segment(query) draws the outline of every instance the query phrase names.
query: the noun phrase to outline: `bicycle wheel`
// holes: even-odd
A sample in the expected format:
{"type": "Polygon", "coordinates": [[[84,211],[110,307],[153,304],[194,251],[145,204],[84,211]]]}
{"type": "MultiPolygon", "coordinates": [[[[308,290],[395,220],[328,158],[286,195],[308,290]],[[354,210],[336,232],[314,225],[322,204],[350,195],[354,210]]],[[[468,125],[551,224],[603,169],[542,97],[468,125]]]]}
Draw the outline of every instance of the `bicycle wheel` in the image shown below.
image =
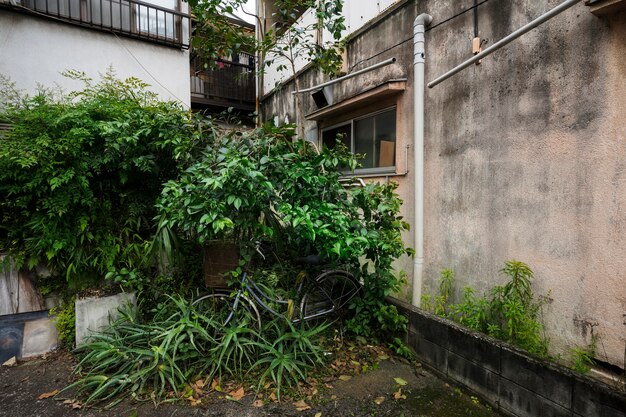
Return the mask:
{"type": "Polygon", "coordinates": [[[354,276],[347,272],[343,271],[329,271],[322,274],[315,279],[315,283],[307,291],[302,298],[301,305],[302,320],[307,320],[328,315],[338,315],[341,311],[347,307],[349,301],[360,293],[361,286],[354,276]]]}
{"type": "Polygon", "coordinates": [[[239,323],[249,319],[256,329],[259,330],[261,326],[261,320],[259,312],[255,304],[246,296],[240,294],[238,305],[234,305],[236,297],[225,291],[217,291],[213,293],[204,295],[193,301],[193,305],[199,313],[211,318],[215,319],[225,327],[231,323],[239,323]]]}

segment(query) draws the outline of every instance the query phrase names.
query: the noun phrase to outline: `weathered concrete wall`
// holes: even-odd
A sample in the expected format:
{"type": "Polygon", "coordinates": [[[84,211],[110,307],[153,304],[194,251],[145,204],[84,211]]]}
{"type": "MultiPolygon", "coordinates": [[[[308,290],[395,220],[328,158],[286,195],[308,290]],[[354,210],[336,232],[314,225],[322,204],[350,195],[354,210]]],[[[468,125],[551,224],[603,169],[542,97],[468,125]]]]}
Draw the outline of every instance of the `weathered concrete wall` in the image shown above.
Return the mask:
{"type": "MultiPolygon", "coordinates": [[[[45,310],[45,302],[39,291],[34,283],[33,275],[25,271],[19,271],[15,269],[13,263],[5,265],[0,264],[0,315],[20,313],[45,310]]],[[[4,255],[0,255],[0,261],[4,261],[4,255]]]]}
{"type": "MultiPolygon", "coordinates": [[[[534,288],[537,295],[550,293],[551,303],[544,307],[544,319],[554,352],[568,357],[573,346],[587,346],[592,333],[599,335],[598,358],[622,367],[626,340],[626,287],[623,272],[626,268],[626,168],[626,13],[620,12],[601,19],[591,14],[582,2],[471,67],[426,92],[425,195],[425,292],[435,292],[440,269],[448,267],[457,271],[457,298],[465,285],[472,285],[479,294],[504,281],[497,273],[507,259],[526,261],[536,273],[534,288]]],[[[407,78],[407,90],[397,98],[398,120],[397,175],[388,177],[400,183],[399,191],[404,200],[403,215],[412,219],[412,175],[399,175],[413,168],[404,161],[404,148],[412,142],[412,22],[416,15],[426,11],[435,18],[427,34],[426,77],[428,82],[472,56],[471,41],[474,35],[474,19],[471,11],[438,25],[474,4],[472,0],[430,0],[417,2],[401,1],[380,19],[355,32],[348,46],[348,67],[354,71],[395,56],[397,63],[338,84],[335,89],[336,102],[392,79],[407,78]]],[[[553,0],[522,0],[514,2],[488,2],[478,7],[479,35],[491,44],[560,3],[553,0]]],[[[290,83],[282,90],[265,98],[264,116],[295,121],[290,83]]],[[[302,87],[310,87],[323,79],[310,71],[301,75],[302,87]]],[[[310,121],[306,124],[309,134],[314,137],[318,123],[310,121]]],[[[305,97],[306,114],[314,109],[312,99],[305,97]]],[[[398,265],[410,274],[410,260],[405,260],[398,265]]],[[[412,245],[411,235],[406,234],[407,244],[412,245]]],[[[412,161],[412,147],[407,158],[412,161]]]]}
{"type": "MultiPolygon", "coordinates": [[[[528,263],[536,273],[535,289],[538,294],[551,293],[552,303],[544,308],[546,329],[555,351],[567,356],[571,347],[589,344],[591,324],[599,338],[598,357],[623,367],[626,332],[623,319],[626,308],[625,266],[626,184],[626,112],[626,14],[622,13],[604,20],[596,17],[581,3],[551,20],[486,59],[427,92],[426,159],[426,274],[431,292],[440,268],[454,267],[460,286],[469,285],[484,291],[502,280],[496,278],[504,260],[514,258],[528,263]]],[[[427,80],[434,78],[471,56],[470,41],[473,36],[473,15],[468,13],[427,33],[427,80]]],[[[479,8],[479,35],[493,43],[559,3],[554,1],[520,1],[516,2],[489,2],[479,8]]],[[[419,8],[440,20],[457,10],[444,2],[430,2],[419,8]]]]}
{"type": "Polygon", "coordinates": [[[84,71],[88,76],[97,79],[112,66],[119,78],[136,77],[151,85],[151,89],[164,99],[178,100],[190,106],[189,58],[188,51],[153,44],[148,42],[115,36],[109,33],[95,31],[26,14],[0,10],[0,74],[11,78],[18,88],[34,94],[39,84],[49,89],[58,86],[67,91],[83,88],[82,83],[62,76],[62,72],[68,70],[84,71]]]}

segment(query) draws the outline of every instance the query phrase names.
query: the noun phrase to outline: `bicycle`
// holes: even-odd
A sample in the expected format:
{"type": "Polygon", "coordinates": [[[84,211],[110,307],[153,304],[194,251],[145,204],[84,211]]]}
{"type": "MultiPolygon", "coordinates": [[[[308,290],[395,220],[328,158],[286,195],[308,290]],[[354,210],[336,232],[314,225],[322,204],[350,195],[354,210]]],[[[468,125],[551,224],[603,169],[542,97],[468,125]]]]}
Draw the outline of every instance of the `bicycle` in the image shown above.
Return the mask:
{"type": "MultiPolygon", "coordinates": [[[[250,314],[256,322],[258,330],[261,326],[261,316],[257,305],[272,315],[290,320],[294,324],[340,313],[354,297],[359,296],[361,292],[361,285],[355,277],[347,271],[339,270],[330,270],[324,271],[315,277],[312,282],[307,282],[308,275],[299,280],[295,298],[300,301],[299,310],[295,310],[293,298],[286,300],[272,297],[264,292],[262,288],[251,278],[246,269],[240,277],[238,288],[234,293],[226,290],[216,290],[212,293],[204,295],[193,301],[193,305],[201,312],[214,317],[224,317],[222,323],[225,326],[232,322],[235,317],[237,323],[244,318],[237,316],[238,312],[244,311],[250,314]],[[287,315],[281,313],[270,307],[270,303],[287,306],[287,315]]],[[[310,266],[321,265],[321,259],[314,255],[303,258],[297,258],[299,262],[310,266]]],[[[265,259],[264,255],[260,249],[260,243],[256,242],[255,251],[265,259]]]]}

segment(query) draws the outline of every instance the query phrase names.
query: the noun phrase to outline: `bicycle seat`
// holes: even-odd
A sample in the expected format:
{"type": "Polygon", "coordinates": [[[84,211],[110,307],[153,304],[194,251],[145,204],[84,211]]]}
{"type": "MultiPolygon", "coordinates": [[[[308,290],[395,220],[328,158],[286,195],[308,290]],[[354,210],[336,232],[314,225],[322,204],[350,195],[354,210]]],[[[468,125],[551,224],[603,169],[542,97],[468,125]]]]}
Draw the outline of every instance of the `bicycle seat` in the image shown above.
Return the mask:
{"type": "Polygon", "coordinates": [[[317,255],[309,255],[305,257],[299,257],[295,259],[296,263],[300,264],[311,265],[319,265],[323,264],[321,256],[317,255]]]}

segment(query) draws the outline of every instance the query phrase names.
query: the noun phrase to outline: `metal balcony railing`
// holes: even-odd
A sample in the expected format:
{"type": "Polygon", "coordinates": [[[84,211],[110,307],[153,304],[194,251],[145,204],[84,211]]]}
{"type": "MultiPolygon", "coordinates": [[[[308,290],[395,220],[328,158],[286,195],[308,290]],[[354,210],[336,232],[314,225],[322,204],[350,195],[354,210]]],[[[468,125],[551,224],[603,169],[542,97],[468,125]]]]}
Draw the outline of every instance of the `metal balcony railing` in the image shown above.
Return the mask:
{"type": "Polygon", "coordinates": [[[255,97],[255,75],[254,56],[243,52],[229,59],[222,59],[213,64],[205,65],[203,60],[198,57],[191,57],[191,96],[192,102],[228,106],[245,109],[254,107],[255,97]]]}
{"type": "Polygon", "coordinates": [[[190,15],[146,2],[134,0],[0,0],[0,6],[7,6],[15,10],[27,11],[47,16],[70,23],[141,39],[186,49],[189,47],[190,15]]]}

